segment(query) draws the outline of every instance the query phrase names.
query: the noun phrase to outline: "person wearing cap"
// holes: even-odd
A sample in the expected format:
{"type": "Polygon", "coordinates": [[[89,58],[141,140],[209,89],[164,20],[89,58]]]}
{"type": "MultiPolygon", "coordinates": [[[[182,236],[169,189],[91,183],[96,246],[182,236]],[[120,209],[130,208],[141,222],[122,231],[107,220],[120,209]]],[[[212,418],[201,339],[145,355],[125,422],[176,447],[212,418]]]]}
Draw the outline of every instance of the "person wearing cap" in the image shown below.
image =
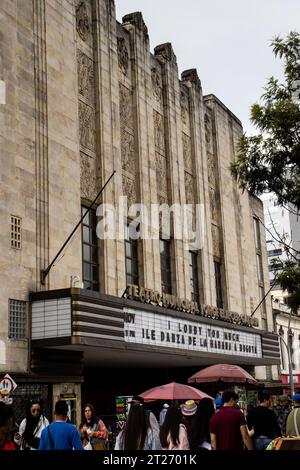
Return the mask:
{"type": "Polygon", "coordinates": [[[286,425],[286,435],[291,437],[300,436],[300,409],[299,411],[300,405],[300,393],[299,393],[292,395],[293,405],[293,409],[289,414],[287,418],[286,425]]]}
{"type": "Polygon", "coordinates": [[[184,403],[184,404],[180,405],[182,416],[182,423],[185,427],[186,428],[189,442],[192,442],[193,436],[193,431],[195,419],[195,414],[197,410],[197,405],[194,400],[189,400],[184,403]]]}
{"type": "Polygon", "coordinates": [[[278,404],[274,411],[277,419],[277,421],[281,429],[281,433],[284,437],[286,434],[286,423],[287,417],[292,409],[289,402],[289,397],[286,395],[280,395],[278,399],[278,404]]]}

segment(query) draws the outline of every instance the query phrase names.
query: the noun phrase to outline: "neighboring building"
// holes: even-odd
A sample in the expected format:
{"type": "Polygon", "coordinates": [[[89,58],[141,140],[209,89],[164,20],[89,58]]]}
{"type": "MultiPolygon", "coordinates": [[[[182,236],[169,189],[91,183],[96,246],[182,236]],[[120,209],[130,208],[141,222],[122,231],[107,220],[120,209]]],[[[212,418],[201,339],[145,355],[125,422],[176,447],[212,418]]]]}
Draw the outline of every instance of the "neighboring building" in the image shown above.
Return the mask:
{"type": "Polygon", "coordinates": [[[289,360],[288,348],[290,345],[291,358],[290,362],[292,369],[295,390],[300,388],[300,309],[297,314],[291,312],[288,306],[278,300],[273,300],[272,303],[273,307],[274,325],[274,329],[281,339],[280,342],[280,353],[281,359],[280,370],[279,372],[281,376],[282,384],[288,385],[285,392],[290,394],[289,385],[290,381],[289,360]]]}
{"type": "Polygon", "coordinates": [[[257,218],[264,218],[261,200],[240,191],[229,170],[242,129],[240,121],[214,95],[204,96],[196,70],[183,71],[179,80],[176,58],[170,43],[157,46],[150,54],[147,28],[140,12],[124,16],[122,25],[116,22],[114,2],[110,0],[82,1],[35,0],[21,3],[11,0],[0,5],[2,79],[6,87],[6,105],[0,105],[0,192],[0,286],[0,367],[16,379],[21,396],[41,395],[45,399],[67,398],[79,420],[81,400],[95,403],[99,412],[113,413],[116,396],[137,393],[172,378],[182,382],[200,367],[219,362],[241,364],[263,381],[276,378],[279,355],[278,337],[274,335],[271,305],[266,300],[256,309],[269,287],[265,233],[257,218]],[[127,195],[129,204],[142,202],[150,214],[151,204],[192,204],[200,204],[202,218],[201,247],[174,236],[182,218],[173,216],[170,239],[165,239],[167,228],[162,221],[154,238],[135,240],[129,226],[123,237],[99,240],[96,235],[97,216],[95,206],[44,279],[42,275],[113,170],[115,175],[103,192],[102,201],[116,207],[116,214],[126,226],[132,219],[119,209],[120,196],[127,195]]]}
{"type": "Polygon", "coordinates": [[[274,285],[272,289],[272,296],[282,302],[286,302],[287,293],[283,292],[282,291],[274,279],[274,275],[276,272],[280,272],[280,269],[275,270],[272,267],[272,260],[286,261],[288,259],[284,245],[280,241],[281,238],[286,244],[290,246],[294,255],[295,255],[297,251],[300,252],[300,216],[295,207],[289,204],[285,207],[278,205],[278,197],[273,193],[265,193],[259,198],[263,201],[264,209],[264,214],[266,230],[266,237],[268,256],[270,283],[274,285]]]}
{"type": "MultiPolygon", "coordinates": [[[[282,290],[274,278],[275,274],[281,271],[272,267],[272,260],[285,262],[288,258],[284,245],[279,241],[281,240],[292,248],[292,255],[296,255],[296,251],[300,252],[300,218],[295,207],[291,205],[283,206],[278,205],[277,196],[273,193],[266,193],[259,198],[263,201],[264,209],[264,219],[268,258],[269,275],[272,288],[271,292],[274,321],[274,331],[278,333],[281,338],[280,342],[281,362],[278,372],[279,376],[283,384],[289,384],[289,365],[287,348],[291,340],[291,347],[292,356],[291,361],[295,386],[300,386],[300,324],[300,318],[297,314],[292,314],[291,319],[290,330],[288,327],[290,315],[290,309],[287,304],[288,293],[282,290]]],[[[288,387],[285,392],[289,393],[288,387]]]]}

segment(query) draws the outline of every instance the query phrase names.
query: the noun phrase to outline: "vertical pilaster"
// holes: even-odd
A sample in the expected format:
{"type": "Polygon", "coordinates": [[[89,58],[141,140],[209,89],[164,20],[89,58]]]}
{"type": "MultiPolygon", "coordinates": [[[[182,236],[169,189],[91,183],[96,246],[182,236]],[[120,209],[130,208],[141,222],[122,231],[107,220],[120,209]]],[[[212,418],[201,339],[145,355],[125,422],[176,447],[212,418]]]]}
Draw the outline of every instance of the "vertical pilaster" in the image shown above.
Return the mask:
{"type": "Polygon", "coordinates": [[[49,275],[46,279],[44,287],[40,282],[40,272],[48,266],[49,262],[49,198],[48,175],[48,144],[47,77],[46,44],[45,0],[33,0],[33,26],[34,48],[34,71],[35,93],[35,157],[36,179],[36,248],[37,252],[36,257],[36,267],[37,275],[36,284],[37,290],[45,289],[49,288],[49,275]]]}
{"type": "MultiPolygon", "coordinates": [[[[211,231],[209,230],[211,217],[209,207],[209,195],[207,183],[208,179],[207,168],[207,159],[205,138],[204,117],[204,108],[201,84],[196,69],[190,69],[183,72],[181,76],[183,84],[188,88],[189,106],[188,110],[189,114],[189,123],[192,151],[192,156],[194,164],[195,186],[195,197],[196,203],[201,205],[201,218],[199,227],[200,231],[197,235],[201,237],[201,247],[199,251],[198,262],[200,277],[200,297],[203,303],[215,305],[215,293],[213,266],[211,252],[212,254],[212,242],[211,231]]],[[[186,260],[185,264],[187,273],[189,270],[186,260]]]]}
{"type": "MultiPolygon", "coordinates": [[[[133,95],[133,106],[135,129],[135,142],[136,162],[137,185],[138,199],[146,209],[149,223],[151,225],[151,204],[157,203],[156,194],[155,168],[153,164],[155,160],[153,124],[151,72],[150,57],[150,52],[148,32],[141,13],[135,13],[124,16],[123,20],[123,27],[130,33],[131,57],[131,72],[133,95]]],[[[149,233],[149,227],[142,227],[142,239],[140,242],[141,248],[140,252],[141,256],[140,271],[140,283],[150,288],[155,288],[154,262],[152,253],[155,251],[159,253],[159,241],[151,238],[151,233],[149,233]]]]}
{"type": "MultiPolygon", "coordinates": [[[[163,75],[163,93],[164,113],[165,135],[165,141],[169,179],[170,204],[181,204],[185,202],[185,193],[182,136],[180,100],[180,91],[176,58],[170,43],[158,45],[155,49],[155,57],[159,60],[162,65],[163,75]]],[[[173,265],[175,269],[172,282],[174,293],[180,297],[184,297],[187,291],[186,278],[184,275],[184,245],[183,240],[173,238],[173,265]]]]}
{"type": "MultiPolygon", "coordinates": [[[[103,185],[115,169],[116,173],[103,194],[101,202],[110,204],[115,208],[116,222],[117,227],[119,215],[119,198],[122,194],[122,177],[120,131],[119,93],[117,41],[115,9],[114,0],[104,0],[100,2],[94,2],[96,22],[94,26],[97,39],[97,49],[95,53],[95,74],[98,97],[96,104],[96,120],[97,136],[99,147],[99,174],[103,185]]],[[[100,271],[104,272],[101,278],[102,284],[101,288],[102,292],[119,296],[124,292],[125,283],[124,242],[119,236],[118,231],[113,239],[105,240],[102,245],[100,271]]]]}

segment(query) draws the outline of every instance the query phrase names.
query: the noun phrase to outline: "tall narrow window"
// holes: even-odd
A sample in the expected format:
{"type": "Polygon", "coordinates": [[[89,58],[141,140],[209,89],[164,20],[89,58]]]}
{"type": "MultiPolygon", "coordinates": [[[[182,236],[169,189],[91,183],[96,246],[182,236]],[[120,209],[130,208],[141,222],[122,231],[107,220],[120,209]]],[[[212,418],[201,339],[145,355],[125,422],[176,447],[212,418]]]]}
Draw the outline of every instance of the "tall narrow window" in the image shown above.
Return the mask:
{"type": "Polygon", "coordinates": [[[139,285],[138,262],[138,240],[132,239],[130,232],[130,226],[125,226],[125,252],[126,274],[126,285],[130,284],[139,285]]]}
{"type": "Polygon", "coordinates": [[[172,284],[171,267],[170,244],[170,242],[166,240],[160,240],[160,251],[161,273],[161,280],[162,292],[165,293],[172,294],[172,284]]]}
{"type": "MultiPolygon", "coordinates": [[[[99,291],[99,274],[98,253],[98,249],[96,231],[96,211],[91,209],[87,214],[84,219],[82,225],[82,248],[83,270],[83,284],[85,289],[91,289],[89,290],[99,291]]],[[[82,216],[86,211],[87,207],[82,207],[82,216]]]]}
{"type": "Polygon", "coordinates": [[[21,249],[21,218],[11,215],[11,247],[15,249],[21,249]]]}
{"type": "Polygon", "coordinates": [[[222,278],[221,267],[221,263],[217,261],[214,261],[215,281],[216,295],[216,299],[217,307],[219,308],[223,308],[223,303],[222,284],[222,278]]]}
{"type": "Polygon", "coordinates": [[[191,295],[191,299],[199,304],[200,303],[199,286],[198,265],[198,260],[197,253],[189,251],[189,269],[190,279],[191,295]]]}
{"type": "Polygon", "coordinates": [[[26,302],[24,301],[9,299],[9,331],[8,336],[12,339],[24,339],[26,332],[26,302]]]}

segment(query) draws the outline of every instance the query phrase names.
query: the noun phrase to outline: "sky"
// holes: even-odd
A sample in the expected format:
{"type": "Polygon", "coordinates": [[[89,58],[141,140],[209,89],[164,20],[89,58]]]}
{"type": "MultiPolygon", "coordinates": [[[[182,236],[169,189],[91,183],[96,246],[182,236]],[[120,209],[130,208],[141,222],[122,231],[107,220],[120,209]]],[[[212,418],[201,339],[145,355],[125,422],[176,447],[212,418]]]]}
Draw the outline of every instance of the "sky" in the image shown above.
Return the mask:
{"type": "Polygon", "coordinates": [[[274,57],[270,43],[276,34],[285,37],[289,31],[300,31],[300,0],[153,0],[115,0],[117,19],[121,23],[123,15],[137,11],[141,11],[148,29],[151,53],[157,45],[171,41],[176,56],[180,75],[183,70],[196,68],[202,84],[203,93],[216,95],[242,122],[244,129],[248,134],[255,134],[256,130],[250,122],[250,106],[259,100],[269,77],[273,76],[282,80],[283,61],[274,57]]]}

